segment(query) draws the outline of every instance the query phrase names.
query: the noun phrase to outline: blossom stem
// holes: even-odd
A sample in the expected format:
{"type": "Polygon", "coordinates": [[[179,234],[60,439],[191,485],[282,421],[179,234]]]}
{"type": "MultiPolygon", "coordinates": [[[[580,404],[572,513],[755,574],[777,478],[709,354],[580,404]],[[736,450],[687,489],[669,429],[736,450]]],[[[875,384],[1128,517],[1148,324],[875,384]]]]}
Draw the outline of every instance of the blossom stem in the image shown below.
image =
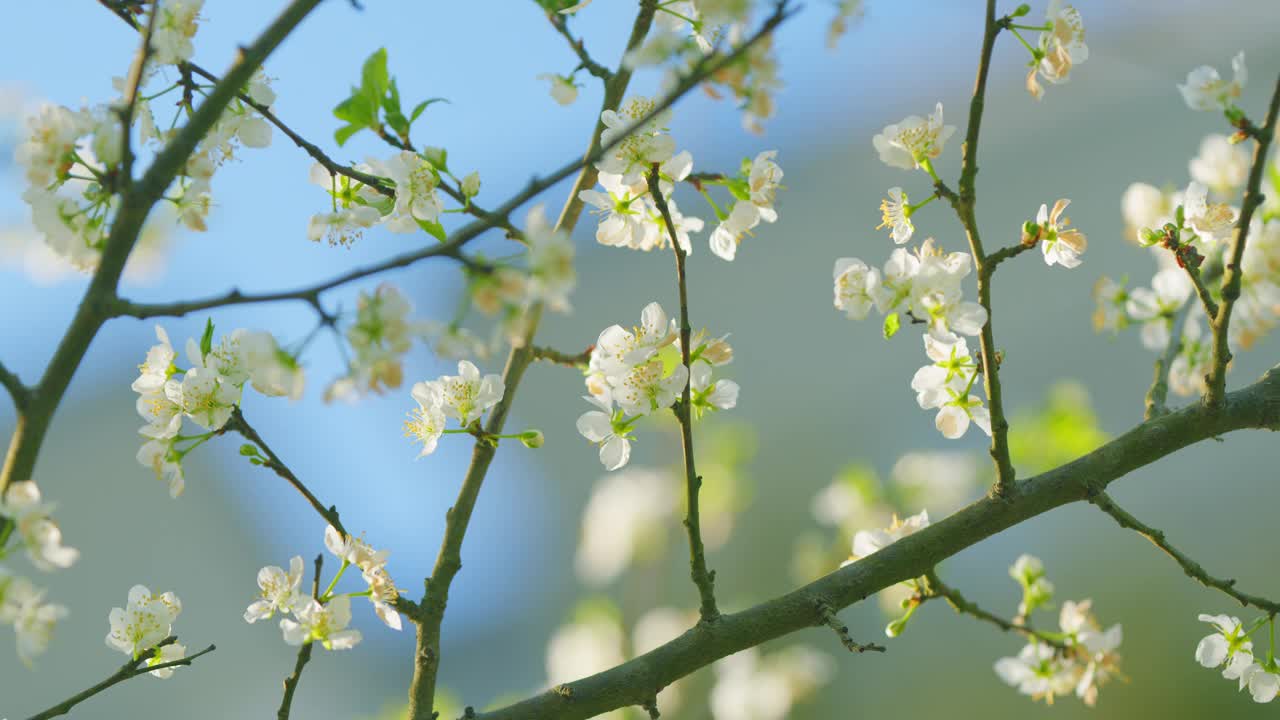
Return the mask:
{"type": "Polygon", "coordinates": [[[1028,51],[1032,56],[1034,61],[1039,61],[1044,57],[1041,51],[1030,44],[1018,31],[1019,28],[1026,29],[1041,29],[1039,28],[1027,28],[1023,26],[1013,25],[1008,26],[1010,31],[1028,51]]]}
{"type": "Polygon", "coordinates": [[[352,564],[348,560],[344,558],[339,568],[324,591],[316,599],[323,604],[332,599],[332,594],[337,584],[348,568],[352,564]]]}
{"type": "Polygon", "coordinates": [[[691,369],[691,325],[689,317],[686,266],[686,255],[677,238],[677,231],[668,205],[661,191],[658,162],[654,164],[647,178],[652,199],[664,222],[675,256],[680,312],[680,337],[682,362],[686,370],[686,378],[675,413],[680,424],[686,481],[687,516],[684,523],[689,538],[691,576],[700,596],[700,616],[703,623],[715,622],[720,616],[714,593],[715,573],[707,568],[700,526],[699,493],[702,481],[696,470],[692,432],[691,369]]]}
{"type": "Polygon", "coordinates": [[[1181,348],[1183,333],[1187,318],[1194,304],[1188,298],[1173,316],[1167,346],[1156,361],[1153,382],[1146,396],[1144,419],[1149,420],[1164,414],[1168,411],[1166,404],[1169,386],[1169,372],[1173,362],[1181,348]]]}
{"type": "Polygon", "coordinates": [[[926,600],[938,598],[944,598],[957,613],[968,615],[996,626],[1005,631],[1018,633],[1035,641],[1043,642],[1057,649],[1062,649],[1066,647],[1062,637],[1057,634],[1038,631],[1026,625],[1024,621],[1011,621],[988,612],[970,601],[956,589],[944,583],[938,576],[935,569],[924,574],[928,587],[923,597],[926,600]]]}
{"type": "Polygon", "coordinates": [[[1221,407],[1225,398],[1225,375],[1232,356],[1229,346],[1229,327],[1233,308],[1241,294],[1244,252],[1254,212],[1264,201],[1261,183],[1280,112],[1280,76],[1272,94],[1263,126],[1255,136],[1256,145],[1240,213],[1224,265],[1224,273],[1221,290],[1222,302],[1216,315],[1212,317],[1213,350],[1205,402],[1211,407],[1221,407]]]}
{"type": "MultiPolygon", "coordinates": [[[[76,706],[88,699],[120,683],[154,671],[190,665],[198,658],[214,651],[217,646],[211,645],[204,649],[187,657],[150,666],[143,665],[148,656],[126,662],[120,669],[102,681],[85,690],[78,693],[43,711],[32,716],[27,720],[43,720],[66,715],[76,706]]],[[[154,649],[171,644],[176,641],[176,637],[168,637],[156,645],[154,649]]]]}
{"type": "MultiPolygon", "coordinates": [[[[313,642],[304,642],[299,648],[293,672],[283,682],[284,691],[280,707],[277,713],[278,720],[287,720],[290,715],[292,701],[303,670],[310,660],[313,649],[313,642]]],[[[314,575],[312,587],[312,597],[319,600],[321,596],[318,591],[323,561],[323,555],[317,555],[314,564],[314,575]]]]}
{"type": "Polygon", "coordinates": [[[1208,574],[1201,565],[1179,550],[1168,541],[1164,532],[1143,523],[1122,508],[1106,492],[1100,491],[1086,499],[1112,517],[1121,527],[1133,530],[1144,536],[1178,563],[1186,575],[1205,586],[1218,590],[1233,598],[1244,606],[1254,606],[1273,616],[1280,612],[1280,603],[1262,597],[1249,594],[1235,589],[1236,580],[1219,578],[1208,574]]]}
{"type": "Polygon", "coordinates": [[[904,214],[905,217],[911,217],[914,213],[941,197],[939,193],[935,192],[927,197],[919,203],[912,205],[907,205],[904,214]]]}
{"type": "Polygon", "coordinates": [[[702,196],[713,210],[717,218],[717,220],[722,222],[727,218],[727,214],[720,207],[715,201],[707,189],[699,185],[697,189],[702,196]]]}
{"type": "Polygon", "coordinates": [[[1053,24],[1048,22],[1040,26],[1033,25],[1029,25],[1010,23],[1007,27],[1012,30],[1017,29],[1032,31],[1048,32],[1053,30],[1053,24]]]}

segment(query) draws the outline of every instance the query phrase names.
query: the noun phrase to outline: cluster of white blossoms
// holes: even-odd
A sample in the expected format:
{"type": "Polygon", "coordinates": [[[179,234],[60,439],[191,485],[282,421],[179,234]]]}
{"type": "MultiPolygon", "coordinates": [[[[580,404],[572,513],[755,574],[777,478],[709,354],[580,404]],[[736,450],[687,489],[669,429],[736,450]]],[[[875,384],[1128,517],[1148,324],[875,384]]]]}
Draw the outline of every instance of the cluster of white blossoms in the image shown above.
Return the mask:
{"type": "MultiPolygon", "coordinates": [[[[0,516],[12,524],[8,533],[0,535],[0,560],[21,549],[37,571],[48,572],[71,567],[79,557],[79,551],[63,544],[62,530],[52,518],[54,505],[43,500],[37,485],[30,481],[13,482],[0,497],[0,516]]],[[[18,657],[26,665],[46,650],[57,621],[66,616],[67,610],[63,605],[44,602],[46,592],[24,577],[13,574],[4,565],[0,565],[0,624],[11,626],[15,634],[18,657]]]]}
{"type": "Polygon", "coordinates": [[[361,182],[333,172],[320,163],[313,164],[309,176],[312,183],[324,188],[331,198],[331,210],[313,215],[309,222],[307,235],[313,242],[326,238],[331,245],[349,245],[356,241],[367,228],[381,226],[394,233],[404,234],[426,231],[438,237],[442,234],[439,221],[446,208],[439,188],[444,178],[452,179],[458,186],[458,191],[467,203],[480,192],[480,176],[475,171],[460,179],[454,176],[447,166],[448,151],[438,147],[427,147],[419,151],[400,151],[384,160],[368,158],[353,169],[379,178],[394,190],[390,197],[361,182]]]}
{"type": "MultiPolygon", "coordinates": [[[[1120,677],[1118,649],[1123,639],[1122,627],[1118,624],[1103,630],[1094,616],[1091,601],[1086,599],[1078,602],[1064,601],[1058,617],[1060,633],[1035,633],[1017,656],[1001,658],[994,665],[995,672],[1003,681],[1036,700],[1042,699],[1051,705],[1056,697],[1073,693],[1089,706],[1096,705],[1099,688],[1113,678],[1120,677]]],[[[1010,575],[1022,588],[1023,596],[1015,623],[1025,625],[1033,612],[1051,601],[1054,587],[1046,578],[1042,562],[1033,556],[1021,555],[1010,569],[1010,575]]]]}
{"type": "Polygon", "coordinates": [[[353,354],[349,362],[347,374],[333,381],[324,391],[325,401],[338,399],[353,400],[367,393],[380,394],[389,389],[399,388],[403,381],[403,356],[410,350],[413,340],[422,334],[423,326],[409,317],[413,309],[406,297],[393,285],[382,283],[371,293],[362,291],[358,298],[355,320],[344,332],[353,354]]]}
{"type": "Polygon", "coordinates": [[[328,550],[342,563],[325,590],[313,596],[303,591],[304,562],[300,556],[293,556],[287,570],[277,566],[267,566],[260,569],[257,576],[258,596],[247,608],[243,617],[249,623],[271,619],[278,613],[293,616],[282,618],[279,624],[284,640],[288,645],[297,646],[315,642],[330,650],[350,649],[361,641],[362,633],[351,628],[351,597],[368,597],[379,619],[391,629],[402,630],[402,620],[394,605],[400,594],[386,569],[389,551],[376,551],[362,539],[345,535],[331,525],[326,528],[324,541],[328,550]],[[335,588],[350,566],[358,568],[367,587],[365,591],[337,594],[335,588]]]}
{"type": "Polygon", "coordinates": [[[181,461],[186,455],[218,433],[239,406],[246,382],[266,396],[300,397],[304,384],[303,371],[294,356],[282,348],[269,332],[238,329],[225,336],[215,345],[213,341],[213,323],[209,320],[201,340],[188,339],[185,350],[189,367],[183,371],[176,365],[177,355],[164,328],[156,326],[158,344],[151,347],[131,387],[139,396],[136,402],[137,413],[148,423],[138,430],[145,440],[137,455],[138,462],[154,471],[158,480],[167,482],[172,497],[179,497],[186,484],[181,461]],[[183,435],[183,418],[189,419],[206,432],[193,435],[183,435]]]}
{"type": "Polygon", "coordinates": [[[600,216],[595,238],[602,245],[647,251],[666,247],[671,238],[665,220],[651,194],[646,178],[654,165],[659,165],[659,186],[681,250],[687,254],[693,251],[690,234],[703,230],[704,223],[700,218],[682,215],[672,196],[677,183],[688,180],[701,189],[705,184],[724,184],[735,200],[724,210],[706,195],[720,222],[709,238],[711,252],[731,262],[741,241],[762,221],[773,223],[778,216],[773,204],[783,173],[774,160],[777,151],[761,151],[754,160],[744,160],[739,175],[691,178],[693,159],[689,151],[675,153],[675,142],[665,130],[671,114],[666,110],[655,113],[656,103],[645,97],[632,97],[617,111],[606,110],[601,118],[606,128],[601,141],[608,146],[638,122],[645,121],[638,131],[620,141],[597,162],[601,189],[582,190],[578,196],[600,216]]]}
{"type": "Polygon", "coordinates": [[[672,407],[688,385],[692,413],[699,416],[704,412],[732,409],[737,403],[740,388],[734,381],[715,378],[715,369],[731,362],[734,354],[725,337],[709,338],[703,331],[690,338],[689,367],[683,365],[676,326],[656,301],[642,309],[640,325],[628,330],[619,325],[610,326],[601,333],[591,352],[585,383],[589,394],[583,397],[598,409],[580,415],[576,428],[587,440],[599,446],[599,458],[607,470],[615,470],[626,465],[630,457],[632,436],[636,423],[653,412],[672,407]]]}
{"type": "MultiPolygon", "coordinates": [[[[138,145],[157,150],[173,137],[182,112],[192,112],[191,97],[205,90],[187,75],[186,85],[171,82],[158,91],[154,88],[163,68],[185,62],[193,55],[192,38],[197,30],[201,0],[172,0],[156,4],[159,15],[152,41],[154,51],[141,82],[131,118],[134,127],[122,128],[120,111],[125,105],[126,80],[115,77],[114,86],[122,95],[112,102],[76,109],[46,103],[28,119],[28,134],[15,150],[15,160],[24,170],[27,187],[22,197],[31,208],[32,223],[52,251],[70,265],[87,273],[96,270],[119,204],[119,189],[124,185],[125,133],[136,134],[138,145]],[[151,105],[159,97],[180,90],[185,97],[167,130],[157,124],[151,105]]],[[[261,148],[271,144],[271,125],[248,104],[236,97],[199,144],[164,198],[185,227],[199,232],[207,229],[205,220],[212,205],[210,181],[218,167],[236,157],[239,146],[261,148]]],[[[267,77],[259,68],[244,91],[258,106],[269,107],[276,99],[267,77]]]]}
{"type": "MultiPolygon", "coordinates": [[[[481,375],[477,367],[468,360],[458,362],[458,376],[442,376],[435,380],[416,383],[410,392],[418,407],[409,413],[409,418],[405,423],[406,435],[423,444],[419,457],[428,455],[435,451],[440,436],[445,433],[448,417],[456,420],[460,427],[456,432],[470,432],[478,429],[479,421],[488,410],[502,400],[505,390],[501,376],[494,374],[481,375]]],[[[529,432],[538,434],[536,438],[530,435],[526,443],[533,447],[541,444],[541,434],[536,431],[529,432]]]]}
{"type": "MultiPolygon", "coordinates": [[[[1238,690],[1243,691],[1247,686],[1254,701],[1258,703],[1270,703],[1280,692],[1280,666],[1276,661],[1274,648],[1263,657],[1256,656],[1250,634],[1268,624],[1274,624],[1274,617],[1263,617],[1247,629],[1239,618],[1231,616],[1200,614],[1197,619],[1213,625],[1215,632],[1205,637],[1198,643],[1195,653],[1195,660],[1202,666],[1208,668],[1222,667],[1222,675],[1225,679],[1238,681],[1238,690]]],[[[1274,631],[1272,637],[1274,647],[1274,631]]]]}
{"type": "MultiPolygon", "coordinates": [[[[945,252],[931,237],[916,248],[895,247],[881,271],[858,258],[837,258],[833,271],[835,308],[853,319],[863,320],[873,308],[884,316],[884,337],[896,335],[904,317],[924,327],[924,349],[931,363],[918,370],[910,383],[921,409],[937,410],[935,426],[946,438],[961,438],[972,424],[991,434],[989,411],[975,391],[982,371],[964,336],[978,336],[989,319],[984,306],[963,299],[962,281],[973,271],[972,255],[964,252],[945,252]]],[[[956,127],[944,124],[941,102],[929,117],[910,116],[872,137],[882,163],[906,170],[922,169],[937,183],[932,161],[941,154],[956,127]]],[[[1043,204],[1034,220],[1023,223],[1021,241],[1024,246],[1040,245],[1046,264],[1072,268],[1078,266],[1087,240],[1062,214],[1070,201],[1062,198],[1051,209],[1043,204]]],[[[914,206],[902,187],[893,187],[881,203],[882,222],[878,229],[888,228],[894,244],[905,245],[915,235],[914,213],[940,196],[937,192],[914,206]]]]}
{"type": "MultiPolygon", "coordinates": [[[[1123,193],[1122,208],[1126,231],[1133,240],[1150,248],[1158,267],[1149,285],[1131,288],[1104,276],[1094,289],[1098,308],[1094,320],[1098,330],[1118,331],[1137,325],[1144,348],[1162,354],[1177,330],[1177,350],[1169,370],[1169,388],[1180,395],[1203,394],[1212,354],[1210,323],[1202,303],[1197,301],[1192,273],[1206,277],[1205,284],[1214,300],[1220,300],[1219,283],[1207,281],[1209,273],[1219,273],[1240,213],[1240,194],[1246,184],[1251,154],[1238,143],[1241,138],[1211,133],[1202,140],[1197,155],[1188,162],[1191,180],[1184,190],[1172,191],[1136,181],[1123,193]],[[1174,328],[1184,311],[1181,327],[1174,328]]],[[[1228,339],[1231,350],[1248,349],[1280,322],[1280,172],[1274,156],[1265,167],[1263,184],[1264,202],[1251,220],[1243,258],[1241,294],[1235,304],[1228,339]]],[[[1210,67],[1197,68],[1179,89],[1192,109],[1221,109],[1230,117],[1242,117],[1233,102],[1245,80],[1243,53],[1233,60],[1237,78],[1230,84],[1220,80],[1210,67]]]]}
{"type": "Polygon", "coordinates": [[[1080,14],[1072,5],[1063,6],[1059,0],[1051,0],[1048,7],[1046,23],[1036,47],[1032,48],[1032,59],[1026,81],[1027,90],[1037,101],[1043,97],[1044,90],[1038,80],[1038,76],[1053,84],[1066,83],[1073,67],[1088,60],[1088,48],[1085,42],[1085,31],[1080,14]]]}
{"type": "MultiPolygon", "coordinates": [[[[633,49],[624,56],[623,64],[629,69],[651,66],[669,65],[661,85],[667,88],[674,87],[713,52],[726,52],[745,41],[749,29],[753,3],[746,0],[672,0],[658,5],[654,20],[654,30],[640,47],[633,49]]],[[[703,88],[711,97],[719,98],[726,92],[740,103],[743,128],[758,134],[763,131],[763,122],[775,114],[774,94],[782,85],[771,37],[764,37],[703,81],[703,88]]],[[[577,86],[572,77],[584,67],[580,66],[568,75],[541,73],[537,79],[550,82],[550,93],[556,102],[565,106],[577,99],[577,86]]],[[[845,0],[832,27],[858,12],[860,1],[845,0]]],[[[580,3],[561,13],[573,14],[590,3],[580,3]]]]}
{"type": "MultiPolygon", "coordinates": [[[[108,615],[110,630],[105,639],[107,646],[128,655],[135,661],[146,658],[146,666],[150,667],[183,659],[186,654],[186,647],[176,642],[161,643],[174,634],[172,626],[182,609],[182,602],[172,591],[154,595],[146,586],[134,585],[129,592],[126,608],[113,608],[108,615]]],[[[151,675],[163,679],[172,676],[174,667],[152,670],[151,675]]]]}

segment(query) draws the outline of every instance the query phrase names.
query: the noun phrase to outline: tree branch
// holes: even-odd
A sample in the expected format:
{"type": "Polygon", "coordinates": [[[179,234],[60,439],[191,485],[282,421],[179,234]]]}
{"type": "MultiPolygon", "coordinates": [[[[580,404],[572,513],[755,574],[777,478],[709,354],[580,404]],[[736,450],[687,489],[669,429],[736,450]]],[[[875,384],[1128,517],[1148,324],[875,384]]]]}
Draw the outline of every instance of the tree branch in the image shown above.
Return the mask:
{"type": "MultiPolygon", "coordinates": [[[[183,666],[190,666],[194,660],[215,650],[216,645],[211,645],[203,650],[187,657],[150,666],[143,665],[150,656],[146,655],[138,659],[127,662],[113,674],[95,685],[45,710],[30,717],[29,720],[44,720],[68,714],[76,705],[120,683],[154,671],[183,666]]],[[[156,649],[176,642],[176,637],[170,636],[155,646],[156,649]]]]}
{"type": "Polygon", "coordinates": [[[928,592],[923,596],[924,600],[943,598],[957,613],[967,615],[994,625],[1007,632],[1013,632],[1060,649],[1065,649],[1065,644],[1060,640],[1035,630],[1022,622],[1008,620],[988,612],[967,599],[956,589],[944,583],[938,576],[935,569],[924,574],[928,585],[928,592]]]}
{"type": "Polygon", "coordinates": [[[147,25],[141,32],[140,45],[136,53],[135,60],[126,80],[126,88],[123,98],[123,105],[119,110],[122,132],[122,146],[120,176],[121,187],[128,187],[132,182],[134,155],[132,147],[132,126],[138,98],[139,89],[145,75],[146,66],[153,52],[152,38],[159,13],[154,11],[149,14],[147,25]]]}
{"type": "Polygon", "coordinates": [[[1008,440],[1009,425],[1004,412],[999,374],[999,360],[993,332],[993,315],[991,297],[991,278],[998,263],[1018,252],[998,253],[995,261],[989,263],[982,244],[975,212],[976,198],[975,186],[979,136],[985,101],[986,87],[996,35],[1011,21],[1008,17],[997,20],[995,16],[995,0],[987,0],[984,23],[984,36],[970,109],[965,141],[963,147],[959,192],[950,191],[940,180],[936,184],[936,192],[951,203],[965,231],[974,260],[977,277],[978,302],[986,311],[988,316],[980,337],[983,376],[991,423],[990,454],[996,467],[997,477],[994,491],[997,495],[1006,496],[1016,491],[1015,472],[1011,461],[1008,440]]]}
{"type": "Polygon", "coordinates": [[[681,428],[683,462],[685,470],[687,514],[684,522],[689,542],[691,577],[698,590],[700,601],[700,618],[702,622],[714,622],[719,616],[714,591],[715,572],[708,570],[700,528],[699,495],[702,479],[696,471],[692,432],[691,373],[691,324],[689,318],[686,267],[686,256],[677,238],[677,232],[667,203],[660,188],[660,166],[656,162],[648,175],[649,193],[665,224],[675,257],[677,282],[679,294],[681,358],[686,371],[686,381],[681,392],[681,398],[674,409],[681,428]]]}
{"type": "Polygon", "coordinates": [[[1225,261],[1222,288],[1223,301],[1213,320],[1213,351],[1212,362],[1207,379],[1208,389],[1204,401],[1212,407],[1222,404],[1225,391],[1225,375],[1232,356],[1229,347],[1229,326],[1233,308],[1241,293],[1243,272],[1242,263],[1246,242],[1254,212],[1264,201],[1261,184],[1271,142],[1274,138],[1280,107],[1280,77],[1278,77],[1270,100],[1263,127],[1254,134],[1256,145],[1240,213],[1229,250],[1229,259],[1225,261]]]}
{"type": "Polygon", "coordinates": [[[873,643],[864,644],[856,642],[852,637],[847,626],[840,621],[834,609],[824,603],[819,603],[819,610],[824,624],[831,628],[838,636],[842,644],[848,651],[860,654],[867,652],[876,652],[883,653],[887,651],[886,647],[873,643]]]}
{"type": "Polygon", "coordinates": [[[230,101],[260,65],[318,4],[321,0],[293,0],[250,46],[242,48],[231,68],[191,115],[187,123],[157,155],[145,173],[122,194],[118,211],[106,239],[99,265],[74,316],[38,385],[33,389],[28,407],[16,425],[0,476],[0,493],[13,482],[31,479],[37,456],[54,413],[91,342],[104,322],[111,317],[110,307],[115,298],[120,277],[147,215],[183,167],[196,147],[221,116],[230,101]]]}
{"type": "MultiPolygon", "coordinates": [[[[489,443],[478,441],[455,504],[446,515],[446,532],[418,612],[413,613],[417,634],[414,676],[409,690],[411,720],[431,720],[434,713],[435,686],[440,660],[440,629],[446,608],[450,583],[461,567],[461,546],[480,488],[497,449],[489,443]]],[[[779,0],[770,16],[755,33],[729,53],[705,56],[657,103],[650,113],[615,136],[609,144],[602,141],[605,125],[598,118],[585,157],[566,167],[565,177],[576,168],[581,170],[556,224],[558,230],[572,232],[584,207],[578,193],[596,184],[598,173],[593,163],[614,145],[629,136],[650,118],[666,109],[709,76],[741,56],[792,15],[787,0],[779,0]]],[[[529,308],[525,341],[510,350],[503,376],[505,396],[492,410],[485,429],[490,434],[499,434],[525,371],[533,358],[532,343],[543,310],[540,303],[529,308]]],[[[605,87],[602,110],[619,108],[630,82],[631,71],[621,64],[605,87]]],[[[626,49],[638,48],[649,31],[658,0],[642,0],[626,49]]]]}
{"type": "Polygon", "coordinates": [[[1144,536],[1181,566],[1186,575],[1206,586],[1220,591],[1235,599],[1243,606],[1253,606],[1273,616],[1280,612],[1280,603],[1239,591],[1235,589],[1236,580],[1219,578],[1209,575],[1201,565],[1173,546],[1167,539],[1164,532],[1144,524],[1122,508],[1106,492],[1099,492],[1088,501],[1109,515],[1122,527],[1136,531],[1144,536]]]}
{"type": "Polygon", "coordinates": [[[1150,420],[1169,411],[1166,404],[1169,387],[1169,375],[1172,363],[1180,351],[1186,321],[1194,305],[1188,298],[1174,315],[1171,321],[1172,325],[1167,346],[1156,361],[1153,382],[1146,396],[1144,419],[1150,420]]]}
{"type": "Polygon", "coordinates": [[[660,689],[714,661],[753,646],[823,622],[818,603],[823,601],[833,609],[843,609],[893,584],[924,575],[943,560],[988,537],[1062,505],[1087,499],[1124,475],[1196,442],[1244,428],[1280,429],[1280,369],[1274,368],[1250,387],[1228,394],[1220,411],[1196,404],[1143,423],[1078,460],[1021,482],[1019,494],[1006,498],[986,497],[940,521],[844,568],[787,594],[738,613],[724,615],[714,624],[701,623],[667,644],[613,668],[503,708],[476,715],[477,720],[583,720],[614,709],[639,704],[660,689]]]}
{"type": "MultiPolygon", "coordinates": [[[[288,720],[291,710],[292,701],[303,670],[310,660],[313,648],[313,642],[304,642],[298,651],[293,673],[286,678],[283,683],[283,695],[281,705],[277,713],[278,720],[288,720]]],[[[320,596],[320,578],[323,562],[323,554],[317,554],[314,563],[314,575],[312,597],[318,600],[320,596]]]]}

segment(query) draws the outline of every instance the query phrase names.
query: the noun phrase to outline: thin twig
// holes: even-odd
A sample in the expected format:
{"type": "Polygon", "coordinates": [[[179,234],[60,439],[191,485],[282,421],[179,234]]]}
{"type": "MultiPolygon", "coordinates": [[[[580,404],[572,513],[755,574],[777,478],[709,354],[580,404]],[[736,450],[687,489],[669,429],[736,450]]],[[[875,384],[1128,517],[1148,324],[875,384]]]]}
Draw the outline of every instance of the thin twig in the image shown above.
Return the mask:
{"type": "Polygon", "coordinates": [[[1185,269],[1188,276],[1205,312],[1208,317],[1212,318],[1216,317],[1219,311],[1219,307],[1206,284],[1210,279],[1198,269],[1188,264],[1185,269]]]}
{"type": "MultiPolygon", "coordinates": [[[[277,714],[278,720],[288,720],[291,710],[292,701],[303,670],[311,658],[314,643],[306,642],[299,648],[293,672],[283,681],[283,695],[281,704],[277,714]]],[[[320,595],[320,579],[323,562],[323,554],[317,554],[314,563],[314,576],[312,592],[312,597],[318,601],[320,595]]]]}
{"type": "Polygon", "coordinates": [[[533,359],[545,361],[570,367],[580,367],[585,365],[589,362],[594,345],[581,352],[574,354],[567,353],[548,347],[535,345],[530,348],[533,359]]]}
{"type": "Polygon", "coordinates": [[[1005,261],[1017,256],[1035,247],[1037,243],[1017,243],[1019,244],[1004,247],[992,253],[986,257],[984,266],[987,270],[988,275],[993,274],[997,265],[1005,261]]]}
{"type": "Polygon", "coordinates": [[[1178,563],[1186,575],[1206,586],[1220,591],[1233,598],[1244,606],[1253,606],[1273,616],[1280,612],[1280,602],[1276,602],[1240,591],[1235,589],[1236,580],[1219,578],[1209,575],[1201,565],[1173,546],[1167,539],[1164,532],[1143,523],[1122,508],[1106,492],[1099,492],[1087,500],[1109,515],[1122,527],[1133,530],[1144,536],[1178,563]]]}
{"type": "MultiPolygon", "coordinates": [[[[149,654],[127,662],[114,673],[102,681],[43,711],[31,716],[28,720],[44,720],[68,714],[76,705],[118,684],[136,677],[159,670],[191,665],[196,659],[215,650],[216,646],[212,644],[205,649],[186,657],[146,667],[145,662],[153,656],[149,654]]],[[[177,638],[171,636],[157,644],[154,649],[158,649],[176,642],[177,638]]]]}
{"type": "Polygon", "coordinates": [[[684,523],[689,540],[691,577],[700,595],[700,617],[703,622],[713,622],[720,616],[714,593],[715,572],[708,570],[700,528],[699,493],[702,481],[696,470],[692,431],[691,368],[691,325],[689,317],[686,265],[686,255],[679,242],[672,216],[660,186],[660,166],[656,162],[648,175],[649,193],[664,222],[675,255],[677,283],[679,293],[681,358],[686,371],[686,378],[680,399],[674,409],[681,428],[682,445],[686,484],[687,515],[684,523]]]}
{"type": "Polygon", "coordinates": [[[1166,404],[1169,387],[1169,376],[1171,367],[1181,348],[1185,325],[1194,303],[1189,299],[1184,301],[1171,320],[1172,324],[1167,345],[1155,363],[1154,378],[1146,397],[1144,419],[1149,420],[1169,412],[1166,404]]]}
{"type": "Polygon", "coordinates": [[[1225,375],[1232,356],[1229,347],[1229,325],[1234,305],[1241,295],[1243,271],[1242,263],[1249,229],[1255,211],[1264,201],[1264,195],[1261,191],[1261,182],[1268,159],[1268,152],[1276,131],[1277,119],[1280,114],[1280,77],[1278,77],[1270,100],[1263,127],[1253,134],[1256,139],[1254,154],[1239,217],[1235,226],[1234,237],[1228,250],[1229,258],[1224,264],[1224,274],[1221,293],[1223,299],[1219,311],[1213,318],[1213,355],[1207,381],[1208,389],[1204,400],[1211,407],[1221,407],[1225,397],[1225,375]]]}
{"type": "Polygon", "coordinates": [[[568,27],[567,16],[560,13],[548,11],[547,16],[551,24],[566,41],[578,57],[582,68],[592,75],[605,82],[609,81],[613,75],[611,71],[593,59],[586,49],[582,39],[574,37],[568,27]]]}
{"type": "Polygon", "coordinates": [[[262,461],[263,466],[271,470],[284,479],[301,494],[323,519],[345,536],[350,535],[342,524],[336,506],[326,507],[278,457],[265,442],[257,432],[245,419],[239,407],[232,411],[231,417],[224,427],[222,431],[235,431],[259,448],[264,454],[262,461]]]}
{"type": "Polygon", "coordinates": [[[924,574],[928,587],[923,599],[944,598],[955,611],[961,614],[965,614],[994,625],[1007,632],[1014,632],[1059,649],[1067,648],[1062,640],[1035,630],[1024,623],[1006,619],[986,611],[964,597],[960,591],[942,582],[934,570],[924,574]]]}
{"type": "Polygon", "coordinates": [[[852,637],[847,626],[838,617],[835,611],[826,601],[818,602],[818,609],[822,622],[836,633],[842,644],[848,651],[860,654],[867,652],[874,652],[883,653],[887,651],[887,647],[873,643],[862,644],[855,641],[852,637]]]}
{"type": "Polygon", "coordinates": [[[30,399],[30,390],[21,380],[16,374],[10,371],[0,361],[0,386],[2,386],[8,391],[11,396],[16,409],[21,412],[25,409],[30,399]]]}

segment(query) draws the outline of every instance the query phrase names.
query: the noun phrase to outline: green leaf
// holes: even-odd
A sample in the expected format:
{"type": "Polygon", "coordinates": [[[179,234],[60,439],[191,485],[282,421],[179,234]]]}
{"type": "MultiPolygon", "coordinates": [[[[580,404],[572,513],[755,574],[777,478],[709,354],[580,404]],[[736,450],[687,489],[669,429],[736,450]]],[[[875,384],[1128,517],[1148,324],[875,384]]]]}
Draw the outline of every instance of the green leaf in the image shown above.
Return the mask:
{"type": "Polygon", "coordinates": [[[336,143],[340,146],[344,145],[349,138],[361,130],[365,129],[366,126],[352,124],[343,127],[336,130],[334,135],[336,143]]]}
{"type": "Polygon", "coordinates": [[[447,235],[442,225],[438,222],[425,221],[416,219],[417,224],[426,232],[436,238],[441,242],[447,241],[447,235]]]}
{"type": "Polygon", "coordinates": [[[389,82],[389,91],[382,99],[382,107],[386,118],[386,122],[399,137],[405,137],[409,134],[410,125],[409,120],[402,114],[400,96],[394,78],[389,82]]]}
{"type": "Polygon", "coordinates": [[[386,94],[389,82],[389,77],[387,67],[387,54],[385,48],[380,48],[368,57],[362,68],[362,93],[376,104],[386,94]]]}
{"type": "Polygon", "coordinates": [[[212,342],[214,331],[214,325],[211,318],[207,319],[205,330],[201,338],[200,347],[202,357],[210,354],[212,347],[212,342]]]}
{"type": "Polygon", "coordinates": [[[411,123],[415,122],[420,115],[424,112],[426,108],[433,104],[440,102],[449,103],[448,99],[441,97],[424,100],[414,107],[409,116],[409,122],[411,123]]]}
{"type": "Polygon", "coordinates": [[[366,127],[375,123],[377,119],[377,113],[376,106],[365,96],[353,91],[352,95],[334,108],[333,113],[336,118],[361,127],[366,127]]]}
{"type": "Polygon", "coordinates": [[[897,333],[900,328],[900,318],[898,313],[891,313],[885,317],[883,328],[883,334],[885,339],[890,339],[897,333]]]}

